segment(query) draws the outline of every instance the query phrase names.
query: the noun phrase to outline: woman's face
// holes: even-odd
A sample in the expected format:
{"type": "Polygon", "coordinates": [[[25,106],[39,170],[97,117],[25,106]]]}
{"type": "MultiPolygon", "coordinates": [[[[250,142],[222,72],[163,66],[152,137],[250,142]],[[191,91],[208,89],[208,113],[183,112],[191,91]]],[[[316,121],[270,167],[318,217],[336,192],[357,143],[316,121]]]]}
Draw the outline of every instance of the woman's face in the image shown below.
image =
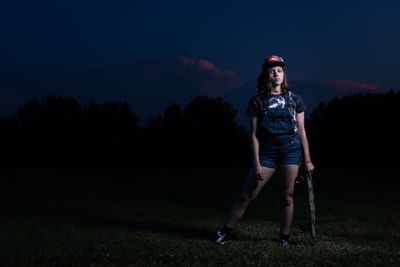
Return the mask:
{"type": "Polygon", "coordinates": [[[278,66],[274,66],[274,67],[269,68],[269,80],[270,80],[272,84],[276,85],[280,85],[283,81],[284,77],[284,72],[282,68],[283,67],[278,66]]]}

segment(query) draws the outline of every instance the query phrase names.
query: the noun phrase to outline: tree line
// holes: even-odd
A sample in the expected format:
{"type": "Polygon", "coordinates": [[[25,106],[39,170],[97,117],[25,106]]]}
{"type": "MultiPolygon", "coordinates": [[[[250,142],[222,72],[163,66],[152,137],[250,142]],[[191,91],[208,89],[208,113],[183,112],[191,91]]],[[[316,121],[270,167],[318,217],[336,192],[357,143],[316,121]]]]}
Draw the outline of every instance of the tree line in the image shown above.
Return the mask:
{"type": "Polygon", "coordinates": [[[50,96],[41,101],[33,99],[28,101],[20,108],[8,117],[0,119],[0,131],[2,149],[1,158],[3,164],[36,164],[40,163],[63,164],[128,164],[132,165],[143,164],[153,165],[186,164],[216,164],[243,163],[247,155],[246,134],[245,128],[234,121],[237,111],[233,106],[219,98],[211,98],[204,96],[197,97],[181,111],[180,107],[173,102],[165,111],[163,116],[159,115],[149,120],[145,127],[138,127],[138,118],[126,102],[110,102],[99,104],[92,101],[84,105],[69,97],[50,96]]]}
{"type": "MultiPolygon", "coordinates": [[[[1,157],[2,164],[96,164],[150,165],[247,165],[251,164],[250,137],[247,128],[234,122],[238,111],[233,106],[220,97],[214,98],[199,95],[182,109],[174,102],[161,114],[149,120],[146,126],[140,128],[136,114],[126,102],[110,102],[99,104],[92,101],[86,104],[81,104],[73,98],[56,96],[49,96],[41,101],[32,98],[10,116],[0,119],[1,157]]],[[[305,122],[313,163],[318,166],[338,166],[342,167],[363,166],[393,166],[396,156],[392,155],[398,148],[396,123],[399,113],[396,105],[400,99],[400,94],[392,91],[384,94],[361,93],[340,98],[334,98],[326,104],[322,102],[312,111],[310,119],[305,122]]]]}
{"type": "Polygon", "coordinates": [[[395,92],[391,90],[386,93],[360,93],[350,96],[345,96],[341,98],[334,98],[326,104],[320,103],[311,113],[310,127],[309,131],[312,142],[314,158],[318,158],[322,165],[351,167],[354,166],[383,167],[395,167],[397,163],[397,154],[399,150],[398,133],[397,124],[400,112],[397,106],[400,102],[400,92],[395,92]]]}

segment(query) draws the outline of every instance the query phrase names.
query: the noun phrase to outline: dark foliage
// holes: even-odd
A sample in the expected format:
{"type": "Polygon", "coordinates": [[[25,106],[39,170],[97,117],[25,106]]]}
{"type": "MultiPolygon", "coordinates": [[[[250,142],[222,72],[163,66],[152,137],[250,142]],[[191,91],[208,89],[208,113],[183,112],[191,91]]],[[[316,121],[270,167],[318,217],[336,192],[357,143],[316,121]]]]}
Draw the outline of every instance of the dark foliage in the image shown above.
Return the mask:
{"type": "MultiPolygon", "coordinates": [[[[251,161],[249,134],[245,127],[235,122],[237,111],[233,106],[219,97],[215,98],[200,96],[193,99],[183,110],[175,103],[171,104],[164,113],[150,119],[145,127],[139,127],[136,115],[127,103],[111,102],[100,104],[91,101],[83,106],[73,98],[50,96],[41,101],[31,99],[9,117],[0,119],[1,144],[2,148],[1,159],[3,164],[36,164],[40,163],[59,164],[97,164],[162,165],[235,164],[248,165],[251,161]]],[[[400,94],[391,91],[385,94],[358,94],[341,98],[334,98],[327,104],[321,103],[312,112],[311,119],[306,121],[306,127],[312,159],[316,166],[392,166],[396,160],[390,153],[398,149],[396,119],[399,114],[396,104],[400,99],[400,94]]]]}
{"type": "Polygon", "coordinates": [[[142,137],[148,149],[143,149],[142,152],[150,162],[184,164],[196,165],[199,164],[245,164],[250,155],[248,140],[248,134],[245,127],[236,124],[235,117],[237,112],[232,105],[224,101],[220,98],[213,99],[206,96],[199,96],[186,106],[182,113],[179,106],[175,103],[169,106],[166,110],[163,117],[159,114],[157,117],[150,119],[148,125],[144,128],[142,137]]]}
{"type": "Polygon", "coordinates": [[[87,105],[81,105],[73,98],[49,96],[41,102],[32,99],[27,102],[1,124],[3,149],[2,158],[3,162],[16,163],[30,163],[47,162],[56,164],[104,161],[103,159],[116,160],[115,155],[125,151],[125,145],[130,143],[137,134],[138,130],[138,120],[127,103],[109,102],[102,105],[91,102],[87,105]]]}
{"type": "Polygon", "coordinates": [[[317,160],[320,164],[334,166],[394,166],[396,157],[395,154],[399,147],[397,140],[398,134],[396,123],[400,112],[396,106],[400,101],[400,93],[394,93],[392,90],[385,94],[363,94],[359,93],[351,96],[347,96],[340,99],[334,97],[326,106],[322,103],[312,112],[311,117],[309,134],[313,153],[312,157],[317,160]]]}

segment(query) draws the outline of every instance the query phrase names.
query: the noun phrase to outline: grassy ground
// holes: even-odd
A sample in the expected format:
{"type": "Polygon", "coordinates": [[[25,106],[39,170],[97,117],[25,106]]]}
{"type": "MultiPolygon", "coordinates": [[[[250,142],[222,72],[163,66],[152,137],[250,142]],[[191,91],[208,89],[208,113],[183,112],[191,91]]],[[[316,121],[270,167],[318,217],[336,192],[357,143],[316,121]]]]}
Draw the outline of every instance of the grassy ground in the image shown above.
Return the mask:
{"type": "Polygon", "coordinates": [[[304,188],[296,185],[295,200],[295,217],[291,234],[292,247],[282,247],[277,244],[279,229],[279,210],[278,187],[276,178],[269,182],[256,200],[252,202],[236,229],[236,240],[222,246],[214,246],[215,233],[221,226],[248,172],[247,168],[142,168],[138,169],[110,168],[20,168],[2,167],[1,172],[0,266],[246,266],[400,266],[400,233],[399,184],[397,170],[359,170],[333,169],[317,170],[314,177],[319,243],[314,243],[309,234],[299,234],[296,230],[299,225],[309,219],[304,188]]]}

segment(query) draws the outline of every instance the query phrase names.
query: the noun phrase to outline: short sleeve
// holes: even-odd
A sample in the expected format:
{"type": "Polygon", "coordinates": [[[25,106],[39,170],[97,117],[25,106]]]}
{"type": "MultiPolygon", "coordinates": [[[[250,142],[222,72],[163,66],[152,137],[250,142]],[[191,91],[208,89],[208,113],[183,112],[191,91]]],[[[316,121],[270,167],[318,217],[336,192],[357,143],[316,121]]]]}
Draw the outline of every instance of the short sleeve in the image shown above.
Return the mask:
{"type": "Polygon", "coordinates": [[[248,104],[247,111],[246,110],[246,115],[250,117],[254,116],[258,116],[258,115],[260,108],[259,104],[256,98],[256,96],[253,96],[250,100],[248,104]]]}
{"type": "Polygon", "coordinates": [[[307,108],[301,96],[299,95],[294,95],[294,100],[296,104],[296,112],[299,113],[300,113],[307,110],[307,108]]]}

